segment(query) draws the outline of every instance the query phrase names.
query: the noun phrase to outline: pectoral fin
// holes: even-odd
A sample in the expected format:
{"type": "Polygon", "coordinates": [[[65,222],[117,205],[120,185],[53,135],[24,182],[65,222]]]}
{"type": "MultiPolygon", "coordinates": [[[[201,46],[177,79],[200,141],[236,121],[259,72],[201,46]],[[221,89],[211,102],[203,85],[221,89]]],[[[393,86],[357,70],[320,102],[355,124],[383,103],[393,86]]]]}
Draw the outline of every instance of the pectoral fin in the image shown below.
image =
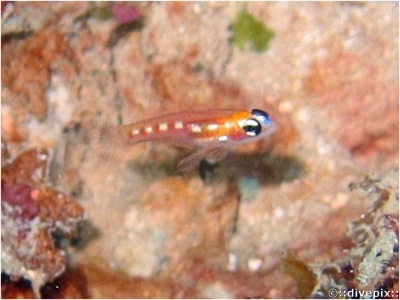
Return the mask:
{"type": "Polygon", "coordinates": [[[205,157],[205,158],[209,163],[214,164],[222,160],[227,156],[228,150],[225,148],[220,147],[218,148],[212,148],[208,151],[206,152],[205,157]]]}
{"type": "Polygon", "coordinates": [[[187,172],[192,170],[197,167],[198,167],[202,159],[205,159],[210,163],[214,164],[226,157],[227,153],[228,152],[226,148],[219,147],[217,148],[204,148],[184,158],[180,161],[179,160],[178,166],[179,170],[183,172],[187,172]]]}

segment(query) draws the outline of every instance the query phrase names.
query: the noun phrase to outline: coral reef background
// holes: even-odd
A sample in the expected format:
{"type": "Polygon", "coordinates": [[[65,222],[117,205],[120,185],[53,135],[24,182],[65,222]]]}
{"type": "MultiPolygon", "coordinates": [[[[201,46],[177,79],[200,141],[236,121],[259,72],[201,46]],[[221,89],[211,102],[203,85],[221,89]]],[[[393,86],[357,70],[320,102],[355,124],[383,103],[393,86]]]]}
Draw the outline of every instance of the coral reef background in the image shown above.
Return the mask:
{"type": "Polygon", "coordinates": [[[139,298],[260,298],[327,297],[329,290],[347,291],[351,289],[398,292],[398,182],[399,118],[398,3],[358,2],[2,2],[2,99],[1,122],[2,146],[2,296],[8,298],[42,296],[48,297],[139,298]],[[170,111],[203,107],[265,109],[277,123],[276,133],[259,142],[239,147],[217,165],[202,164],[197,172],[181,175],[175,166],[188,151],[166,144],[147,143],[134,145],[127,154],[110,141],[96,142],[96,133],[104,126],[127,124],[170,111]],[[250,37],[234,36],[242,27],[240,19],[250,23],[250,37]]]}

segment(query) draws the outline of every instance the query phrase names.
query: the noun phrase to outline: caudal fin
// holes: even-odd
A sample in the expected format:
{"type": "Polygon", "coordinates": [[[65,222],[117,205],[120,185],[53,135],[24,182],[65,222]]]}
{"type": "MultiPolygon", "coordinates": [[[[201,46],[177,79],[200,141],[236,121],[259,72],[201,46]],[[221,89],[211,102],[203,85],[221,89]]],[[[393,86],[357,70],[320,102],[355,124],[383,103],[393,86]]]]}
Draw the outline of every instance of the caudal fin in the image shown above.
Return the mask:
{"type": "Polygon", "coordinates": [[[94,130],[90,135],[90,147],[91,155],[96,156],[96,163],[100,167],[113,169],[117,166],[121,167],[127,161],[129,154],[130,146],[125,144],[124,142],[118,134],[117,127],[105,127],[98,129],[94,130]]]}

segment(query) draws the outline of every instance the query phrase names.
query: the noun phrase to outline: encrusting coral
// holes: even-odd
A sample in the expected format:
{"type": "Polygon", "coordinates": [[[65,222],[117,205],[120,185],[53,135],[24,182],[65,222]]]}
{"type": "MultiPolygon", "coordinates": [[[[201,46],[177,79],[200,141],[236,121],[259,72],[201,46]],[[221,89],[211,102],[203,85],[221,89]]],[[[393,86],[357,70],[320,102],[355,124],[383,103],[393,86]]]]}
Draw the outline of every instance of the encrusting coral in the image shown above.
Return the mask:
{"type": "Polygon", "coordinates": [[[1,214],[2,236],[1,240],[2,252],[1,257],[2,271],[9,275],[14,279],[24,278],[30,280],[36,296],[40,298],[40,288],[47,282],[52,281],[64,272],[66,265],[66,251],[60,248],[53,235],[69,238],[76,233],[77,225],[84,217],[84,212],[81,206],[75,202],[69,197],[51,188],[47,176],[48,161],[49,155],[46,149],[32,149],[24,152],[14,159],[12,163],[2,167],[1,192],[2,190],[1,214]]]}

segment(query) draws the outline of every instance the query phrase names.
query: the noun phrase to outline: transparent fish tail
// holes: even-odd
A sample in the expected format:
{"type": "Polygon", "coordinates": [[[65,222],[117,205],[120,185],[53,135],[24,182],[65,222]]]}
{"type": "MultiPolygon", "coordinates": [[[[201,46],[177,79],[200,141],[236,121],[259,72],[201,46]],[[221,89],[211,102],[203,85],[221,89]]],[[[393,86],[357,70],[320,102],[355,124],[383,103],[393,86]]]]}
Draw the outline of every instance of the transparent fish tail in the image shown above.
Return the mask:
{"type": "Polygon", "coordinates": [[[113,169],[116,167],[122,168],[128,159],[130,150],[132,146],[127,145],[119,134],[118,127],[105,127],[98,129],[94,129],[90,134],[90,147],[91,151],[90,155],[96,158],[96,163],[98,167],[113,169]]]}

